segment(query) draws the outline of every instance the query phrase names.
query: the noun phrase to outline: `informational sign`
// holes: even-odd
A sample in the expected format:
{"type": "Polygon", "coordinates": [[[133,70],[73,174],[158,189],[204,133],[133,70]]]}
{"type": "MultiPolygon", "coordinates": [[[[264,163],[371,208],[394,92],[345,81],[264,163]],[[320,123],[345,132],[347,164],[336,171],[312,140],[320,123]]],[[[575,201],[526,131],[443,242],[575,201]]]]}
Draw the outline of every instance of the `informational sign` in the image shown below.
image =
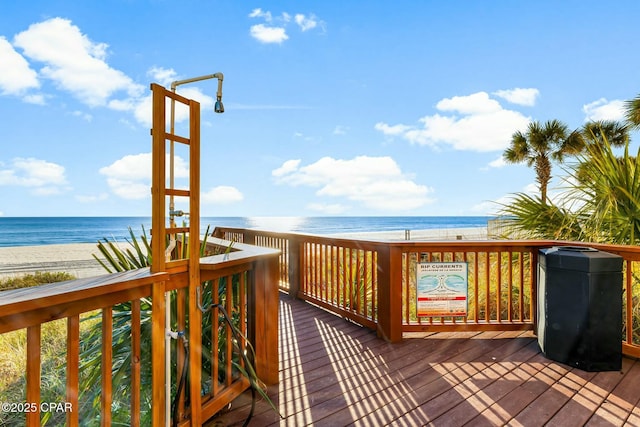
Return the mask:
{"type": "Polygon", "coordinates": [[[466,262],[431,262],[417,264],[417,317],[467,316],[468,280],[468,266],[466,262]]]}

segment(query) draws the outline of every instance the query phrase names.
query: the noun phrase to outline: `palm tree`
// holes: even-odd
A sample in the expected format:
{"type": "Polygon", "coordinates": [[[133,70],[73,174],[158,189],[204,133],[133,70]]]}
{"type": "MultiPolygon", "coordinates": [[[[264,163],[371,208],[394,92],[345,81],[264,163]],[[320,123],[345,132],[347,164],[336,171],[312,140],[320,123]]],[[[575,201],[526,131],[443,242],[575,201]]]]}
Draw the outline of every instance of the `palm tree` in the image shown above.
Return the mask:
{"type": "Polygon", "coordinates": [[[616,156],[606,138],[605,144],[595,149],[591,145],[581,162],[587,166],[577,170],[586,175],[584,180],[576,180],[569,190],[568,197],[575,201],[584,220],[583,225],[584,229],[588,231],[588,240],[596,242],[635,245],[640,241],[640,164],[637,160],[640,150],[632,157],[627,144],[621,157],[616,156]]]}
{"type": "Polygon", "coordinates": [[[568,133],[567,126],[563,123],[554,119],[541,124],[538,120],[529,124],[526,133],[518,131],[513,134],[511,144],[503,154],[503,158],[510,163],[526,163],[529,167],[533,166],[536,173],[536,179],[539,185],[541,195],[540,200],[544,206],[547,202],[547,188],[551,178],[552,161],[562,162],[566,155],[576,154],[581,151],[584,144],[581,132],[575,131],[568,133]]]}
{"type": "Polygon", "coordinates": [[[625,103],[625,115],[627,120],[632,127],[640,128],[640,94],[634,99],[630,100],[625,103]]]}
{"type": "Polygon", "coordinates": [[[602,121],[592,121],[585,124],[582,129],[582,134],[586,143],[592,142],[601,147],[605,145],[605,140],[613,147],[623,147],[629,143],[629,126],[620,122],[611,120],[604,120],[602,121]]]}
{"type": "Polygon", "coordinates": [[[516,193],[510,203],[502,205],[501,214],[514,218],[509,231],[530,238],[584,241],[603,243],[637,245],[640,241],[640,162],[636,161],[640,155],[640,148],[635,157],[630,155],[628,144],[620,158],[615,154],[605,135],[601,145],[587,144],[584,151],[578,154],[578,163],[568,170],[570,176],[565,180],[566,186],[558,199],[557,205],[552,202],[543,205],[539,198],[522,193],[516,193]]]}
{"type": "MultiPolygon", "coordinates": [[[[614,147],[626,147],[629,143],[629,125],[616,121],[592,121],[585,124],[582,129],[582,134],[584,145],[582,152],[587,155],[592,151],[603,151],[607,146],[614,147]]],[[[593,154],[582,159],[583,160],[576,169],[575,176],[579,181],[583,182],[587,177],[586,169],[589,167],[589,157],[593,158],[593,154]]]]}

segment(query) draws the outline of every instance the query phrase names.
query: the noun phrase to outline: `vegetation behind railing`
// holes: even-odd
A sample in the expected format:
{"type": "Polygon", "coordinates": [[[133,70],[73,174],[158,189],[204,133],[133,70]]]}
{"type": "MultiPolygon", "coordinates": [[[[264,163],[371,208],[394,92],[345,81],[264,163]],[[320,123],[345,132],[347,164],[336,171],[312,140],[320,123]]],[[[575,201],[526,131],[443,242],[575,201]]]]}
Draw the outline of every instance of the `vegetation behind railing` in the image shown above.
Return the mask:
{"type": "Polygon", "coordinates": [[[380,336],[393,341],[402,339],[403,332],[421,331],[492,330],[534,329],[536,322],[537,297],[536,293],[538,253],[540,249],[560,245],[587,246],[619,255],[624,259],[623,283],[623,353],[640,358],[640,248],[634,246],[612,245],[546,240],[531,241],[519,240],[392,242],[336,238],[294,233],[282,233],[234,228],[217,227],[214,232],[215,236],[259,245],[263,242],[277,242],[278,247],[287,248],[280,257],[281,288],[296,297],[306,300],[378,331],[380,336]],[[464,317],[418,317],[416,313],[416,267],[418,262],[452,261],[468,263],[468,315],[464,317]]]}

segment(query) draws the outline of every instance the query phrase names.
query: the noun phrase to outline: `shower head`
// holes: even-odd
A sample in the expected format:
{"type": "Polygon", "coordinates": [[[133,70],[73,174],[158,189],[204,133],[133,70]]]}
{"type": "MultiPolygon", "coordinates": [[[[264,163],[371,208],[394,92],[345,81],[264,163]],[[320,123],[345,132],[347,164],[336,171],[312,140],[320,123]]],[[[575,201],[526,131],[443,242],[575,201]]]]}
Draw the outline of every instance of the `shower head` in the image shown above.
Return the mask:
{"type": "Polygon", "coordinates": [[[217,99],[214,106],[214,112],[217,113],[223,113],[224,111],[224,107],[222,102],[221,99],[217,99]]]}
{"type": "Polygon", "coordinates": [[[224,111],[224,107],[222,101],[222,94],[223,74],[221,73],[217,73],[213,75],[216,76],[218,80],[217,97],[217,99],[214,105],[214,112],[217,113],[223,113],[224,111]]]}

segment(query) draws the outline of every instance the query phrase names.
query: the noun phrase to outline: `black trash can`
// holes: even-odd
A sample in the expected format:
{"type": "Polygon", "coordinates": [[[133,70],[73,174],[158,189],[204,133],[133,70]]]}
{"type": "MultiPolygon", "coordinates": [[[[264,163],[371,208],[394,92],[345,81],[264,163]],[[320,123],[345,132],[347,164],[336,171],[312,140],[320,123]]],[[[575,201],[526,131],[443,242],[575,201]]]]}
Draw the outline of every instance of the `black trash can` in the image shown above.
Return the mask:
{"type": "Polygon", "coordinates": [[[538,318],[537,332],[539,345],[544,355],[550,359],[588,371],[608,371],[621,370],[622,354],[622,257],[591,248],[567,246],[542,249],[539,253],[537,293],[538,297],[538,318]]]}

